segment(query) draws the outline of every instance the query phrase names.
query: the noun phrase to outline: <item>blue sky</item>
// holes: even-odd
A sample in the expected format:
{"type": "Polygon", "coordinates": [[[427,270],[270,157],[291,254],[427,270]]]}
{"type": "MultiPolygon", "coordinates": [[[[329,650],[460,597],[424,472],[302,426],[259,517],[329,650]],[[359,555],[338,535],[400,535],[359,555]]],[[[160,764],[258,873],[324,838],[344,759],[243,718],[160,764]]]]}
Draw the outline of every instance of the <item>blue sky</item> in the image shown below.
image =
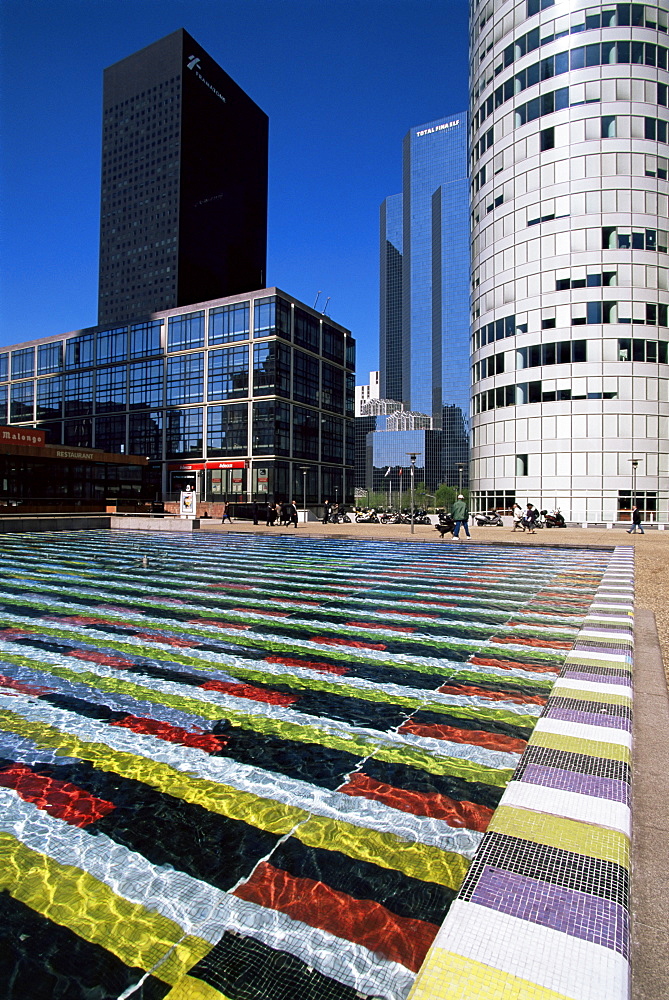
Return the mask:
{"type": "Polygon", "coordinates": [[[3,0],[0,9],[0,340],[1,346],[94,325],[97,320],[101,94],[103,68],[178,28],[185,27],[268,115],[270,120],[268,280],[311,305],[321,290],[320,307],[329,295],[328,315],[352,330],[358,341],[358,383],[378,364],[378,210],[382,199],[401,190],[401,145],[410,128],[467,107],[467,0],[92,0],[3,0]]]}

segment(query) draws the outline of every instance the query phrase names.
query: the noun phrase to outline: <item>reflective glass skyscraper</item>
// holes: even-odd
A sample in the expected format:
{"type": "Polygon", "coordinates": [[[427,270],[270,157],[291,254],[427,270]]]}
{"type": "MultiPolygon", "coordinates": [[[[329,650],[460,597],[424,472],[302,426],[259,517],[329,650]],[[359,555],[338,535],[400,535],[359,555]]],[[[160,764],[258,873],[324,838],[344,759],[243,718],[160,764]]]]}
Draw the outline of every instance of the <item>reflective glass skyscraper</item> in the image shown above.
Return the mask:
{"type": "Polygon", "coordinates": [[[467,418],[469,410],[469,193],[467,147],[467,116],[464,111],[410,129],[403,142],[403,193],[386,199],[381,208],[381,303],[380,336],[381,394],[387,397],[400,399],[408,409],[431,415],[434,429],[444,431],[442,480],[457,481],[457,465],[467,462],[467,418]],[[401,337],[397,336],[400,311],[397,298],[401,297],[401,337]]]}

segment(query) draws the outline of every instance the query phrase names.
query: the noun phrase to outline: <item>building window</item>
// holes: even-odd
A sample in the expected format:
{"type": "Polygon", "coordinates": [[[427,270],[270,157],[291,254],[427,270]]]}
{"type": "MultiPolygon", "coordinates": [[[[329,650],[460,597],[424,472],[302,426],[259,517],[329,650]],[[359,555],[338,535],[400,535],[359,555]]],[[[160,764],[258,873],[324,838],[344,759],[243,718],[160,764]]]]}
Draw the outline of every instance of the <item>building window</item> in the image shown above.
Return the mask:
{"type": "Polygon", "coordinates": [[[242,347],[233,347],[222,350],[210,351],[208,358],[208,400],[241,398],[248,396],[249,380],[249,357],[248,346],[242,347]]]}
{"type": "Polygon", "coordinates": [[[93,410],[93,372],[76,372],[64,376],[64,404],[65,416],[70,417],[91,414],[93,410]]]}
{"type": "Polygon", "coordinates": [[[199,311],[194,313],[169,317],[168,323],[168,351],[173,352],[204,347],[204,311],[199,311]]]}
{"type": "Polygon", "coordinates": [[[275,454],[288,456],[290,452],[290,406],[286,403],[276,400],[268,400],[253,403],[253,410],[252,449],[253,453],[262,455],[275,454]]]}
{"type": "Polygon", "coordinates": [[[166,452],[168,458],[191,457],[201,457],[203,453],[202,410],[200,406],[186,409],[172,410],[167,412],[166,433],[166,452]]]}
{"type": "Polygon", "coordinates": [[[173,405],[202,402],[204,394],[203,380],[204,376],[204,356],[202,352],[168,358],[167,365],[166,396],[166,405],[173,405]]]}
{"type": "Polygon", "coordinates": [[[333,328],[327,324],[323,322],[322,335],[323,333],[322,348],[322,352],[323,356],[343,366],[345,358],[345,346],[343,333],[333,328]]]}
{"type": "Polygon", "coordinates": [[[37,393],[36,420],[48,420],[58,418],[62,416],[62,401],[63,395],[62,380],[62,376],[53,376],[55,377],[44,378],[37,381],[37,393]]]}
{"type": "Polygon", "coordinates": [[[254,303],[254,337],[265,337],[275,333],[290,340],[291,326],[291,310],[290,303],[278,296],[271,296],[266,298],[256,299],[254,303]]]}
{"type": "Polygon", "coordinates": [[[261,395],[275,395],[289,396],[290,390],[290,348],[275,340],[254,345],[253,376],[253,393],[261,395]]]}
{"type": "Polygon", "coordinates": [[[337,417],[321,416],[321,460],[324,462],[335,462],[339,463],[343,461],[343,420],[337,417]]]}
{"type": "Polygon", "coordinates": [[[8,352],[2,352],[0,355],[0,381],[8,379],[8,364],[9,356],[8,352]]]}
{"type": "Polygon", "coordinates": [[[67,368],[89,367],[93,365],[95,360],[95,341],[93,333],[87,333],[68,339],[65,345],[65,363],[67,368]]]}
{"type": "Polygon", "coordinates": [[[130,358],[133,359],[161,353],[161,337],[163,321],[151,321],[130,326],[130,358]]]}
{"type": "MultiPolygon", "coordinates": [[[[89,418],[75,420],[69,420],[64,422],[64,436],[63,443],[74,447],[92,448],[92,420],[89,418]]],[[[81,481],[80,476],[76,475],[73,478],[77,481],[81,481]]]]}
{"type": "Polygon", "coordinates": [[[162,459],[162,445],[163,411],[152,411],[151,412],[129,413],[129,453],[143,455],[152,459],[162,459]]]}
{"type": "Polygon", "coordinates": [[[35,355],[34,348],[15,350],[11,352],[11,377],[14,379],[34,376],[34,359],[35,355]]]}
{"type": "Polygon", "coordinates": [[[34,389],[34,382],[32,381],[18,383],[11,385],[10,402],[10,422],[15,422],[32,421],[33,417],[34,389]]]}
{"type": "Polygon", "coordinates": [[[528,454],[516,454],[516,476],[528,476],[528,454]]]}
{"type": "Polygon", "coordinates": [[[295,405],[293,409],[293,456],[297,458],[318,460],[319,446],[319,418],[318,411],[295,405]]]}
{"type": "Polygon", "coordinates": [[[98,369],[96,373],[96,413],[103,413],[116,411],[124,409],[126,405],[127,393],[126,385],[127,381],[127,365],[118,365],[108,368],[98,369]]]}
{"type": "Polygon", "coordinates": [[[242,302],[232,305],[219,307],[209,310],[209,335],[208,342],[210,346],[248,339],[249,335],[249,323],[250,309],[249,302],[242,302]]]}
{"type": "Polygon", "coordinates": [[[319,320],[303,310],[295,306],[294,315],[294,344],[318,354],[320,343],[320,325],[319,320]]]}
{"type": "Polygon", "coordinates": [[[555,147],[554,126],[549,127],[540,131],[540,152],[551,150],[555,147]]]}
{"type": "Polygon", "coordinates": [[[601,138],[616,138],[616,116],[601,116],[601,127],[600,132],[601,138]]]}
{"type": "Polygon", "coordinates": [[[247,403],[222,406],[209,406],[207,412],[207,453],[209,457],[233,455],[246,455],[248,448],[248,408],[247,403]]]}
{"type": "Polygon", "coordinates": [[[141,362],[129,366],[129,402],[130,408],[155,408],[163,405],[163,384],[164,378],[163,359],[146,362],[141,362]]]}
{"type": "Polygon", "coordinates": [[[126,416],[122,415],[97,417],[95,424],[95,447],[107,452],[118,453],[124,453],[126,445],[126,416]]]}
{"type": "Polygon", "coordinates": [[[323,362],[322,367],[322,407],[329,410],[339,413],[343,413],[344,409],[344,374],[342,370],[323,362]]]}
{"type": "Polygon", "coordinates": [[[97,338],[97,360],[98,364],[103,364],[113,362],[126,361],[128,352],[128,331],[126,327],[99,332],[97,338]]]}
{"type": "Polygon", "coordinates": [[[43,375],[57,373],[63,370],[63,341],[57,342],[38,346],[37,351],[37,375],[43,375]]]}
{"type": "Polygon", "coordinates": [[[318,406],[320,398],[319,387],[319,360],[296,349],[293,354],[293,397],[296,401],[318,406]]]}

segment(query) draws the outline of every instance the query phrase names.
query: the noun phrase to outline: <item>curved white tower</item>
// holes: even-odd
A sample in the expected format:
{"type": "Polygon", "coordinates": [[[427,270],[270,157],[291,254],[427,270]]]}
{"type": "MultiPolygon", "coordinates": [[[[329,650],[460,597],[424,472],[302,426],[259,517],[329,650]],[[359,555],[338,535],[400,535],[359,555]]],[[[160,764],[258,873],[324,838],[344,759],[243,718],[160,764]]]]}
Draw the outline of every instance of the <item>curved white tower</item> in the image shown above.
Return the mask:
{"type": "Polygon", "coordinates": [[[471,0],[472,352],[472,449],[471,484],[474,509],[529,500],[543,507],[560,506],[567,520],[603,523],[628,520],[635,501],[649,521],[669,522],[669,339],[668,172],[669,144],[667,0],[652,4],[598,3],[573,0],[471,0]]]}

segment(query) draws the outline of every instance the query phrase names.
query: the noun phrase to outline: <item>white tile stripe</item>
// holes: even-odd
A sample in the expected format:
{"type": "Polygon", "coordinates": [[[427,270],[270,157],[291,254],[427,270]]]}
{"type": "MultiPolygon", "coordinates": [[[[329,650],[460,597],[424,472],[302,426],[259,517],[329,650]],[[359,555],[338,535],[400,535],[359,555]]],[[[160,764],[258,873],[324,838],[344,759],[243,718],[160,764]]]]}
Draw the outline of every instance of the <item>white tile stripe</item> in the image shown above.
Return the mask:
{"type": "Polygon", "coordinates": [[[607,683],[603,680],[601,682],[571,678],[560,678],[555,684],[552,690],[552,696],[559,696],[560,690],[567,689],[619,696],[631,701],[630,691],[628,687],[619,684],[607,683]]]}
{"type": "Polygon", "coordinates": [[[450,909],[433,945],[541,986],[575,1000],[622,1000],[628,996],[630,977],[628,962],[616,952],[602,946],[473,903],[456,900],[450,909]]]}
{"type": "Polygon", "coordinates": [[[631,811],[626,804],[570,791],[533,784],[525,777],[520,781],[513,781],[509,783],[499,804],[548,814],[619,831],[627,836],[631,836],[631,811]]]}

